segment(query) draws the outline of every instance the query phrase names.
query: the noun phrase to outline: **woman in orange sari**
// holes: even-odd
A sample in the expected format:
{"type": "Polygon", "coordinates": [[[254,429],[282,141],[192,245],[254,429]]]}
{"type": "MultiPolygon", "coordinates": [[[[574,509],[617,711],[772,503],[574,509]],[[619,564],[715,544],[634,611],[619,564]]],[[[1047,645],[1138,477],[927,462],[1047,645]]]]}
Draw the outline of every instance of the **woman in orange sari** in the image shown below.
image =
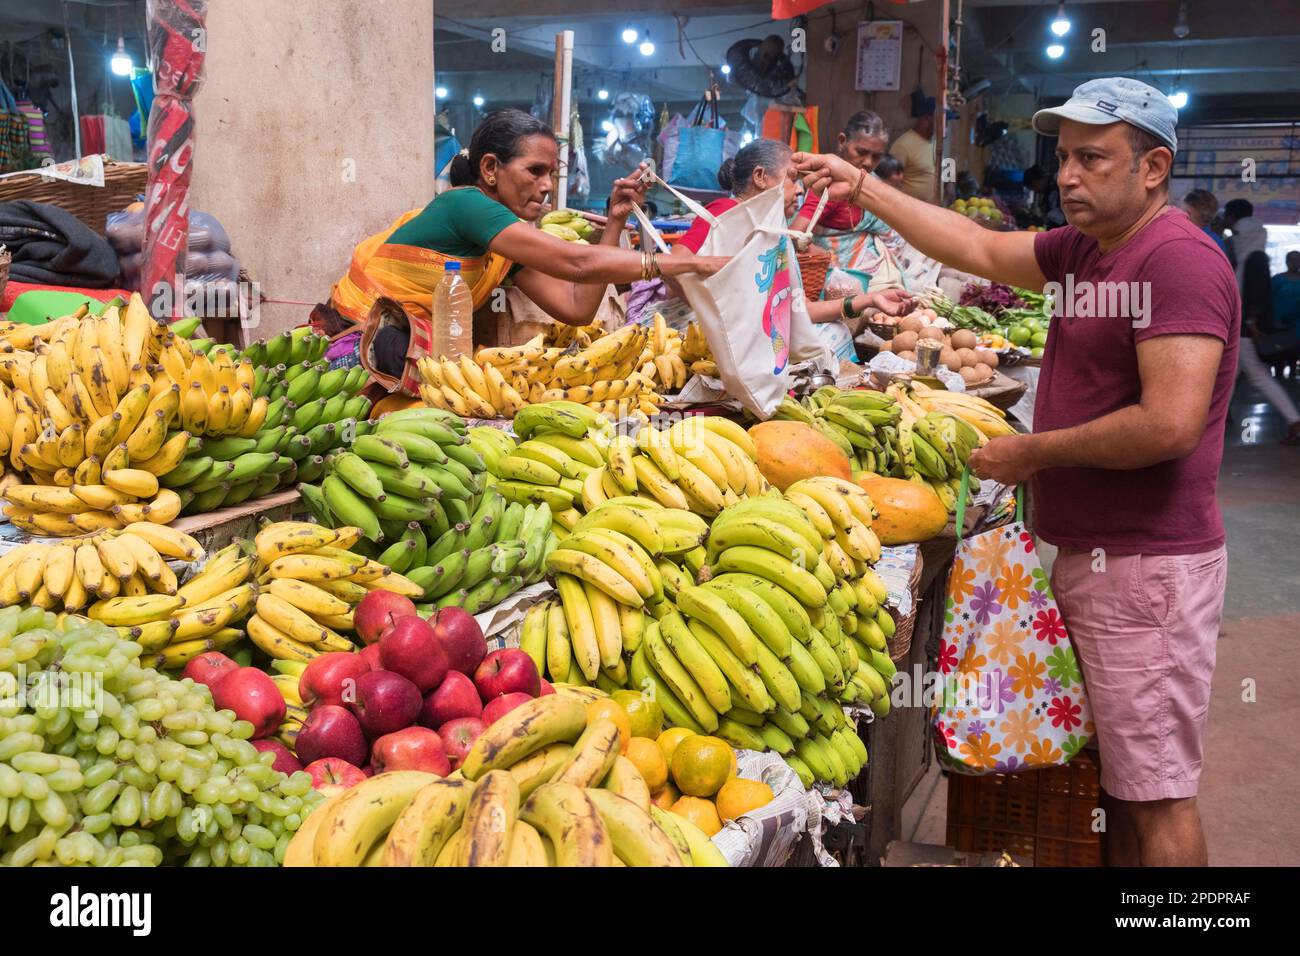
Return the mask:
{"type": "Polygon", "coordinates": [[[639,181],[640,169],[613,185],[607,226],[598,245],[569,242],[533,227],[543,211],[558,164],[558,144],[550,128],[527,113],[508,108],[491,114],[475,129],[468,149],[453,161],[450,176],[453,188],[440,194],[422,210],[407,213],[389,229],[362,242],[355,251],[349,272],[333,288],[332,306],[355,323],[364,324],[373,303],[380,295],[397,300],[415,318],[431,319],[432,296],[447,262],[457,261],[478,309],[506,277],[556,321],[576,325],[588,324],[599,308],[607,285],[661,275],[712,274],[728,260],[718,257],[664,256],[618,248],[618,239],[634,202],[643,202],[645,185],[639,181]]]}

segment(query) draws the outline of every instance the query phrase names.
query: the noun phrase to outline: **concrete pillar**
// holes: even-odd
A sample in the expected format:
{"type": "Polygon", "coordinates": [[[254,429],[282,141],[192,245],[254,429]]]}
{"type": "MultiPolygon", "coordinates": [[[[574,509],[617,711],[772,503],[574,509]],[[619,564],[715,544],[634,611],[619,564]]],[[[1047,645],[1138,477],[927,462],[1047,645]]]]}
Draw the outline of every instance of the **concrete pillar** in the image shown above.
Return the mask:
{"type": "Polygon", "coordinates": [[[229,232],[234,254],[269,299],[291,300],[309,305],[262,303],[260,327],[244,334],[257,339],[307,321],[312,303],[327,301],[331,285],[345,272],[355,243],[389,225],[400,213],[423,206],[432,198],[434,182],[433,0],[223,0],[209,5],[207,79],[196,101],[196,144],[191,205],[216,216],[229,232]]]}

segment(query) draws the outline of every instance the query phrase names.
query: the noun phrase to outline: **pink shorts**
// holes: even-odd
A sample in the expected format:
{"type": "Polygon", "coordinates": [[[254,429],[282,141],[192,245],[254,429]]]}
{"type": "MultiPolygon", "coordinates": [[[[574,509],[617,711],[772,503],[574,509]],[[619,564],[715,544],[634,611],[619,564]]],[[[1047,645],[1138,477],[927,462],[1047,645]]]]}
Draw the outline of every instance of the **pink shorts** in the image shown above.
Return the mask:
{"type": "Polygon", "coordinates": [[[1091,552],[1061,549],[1052,570],[1052,587],[1081,664],[1096,727],[1101,760],[1101,787],[1114,797],[1134,801],[1195,797],[1202,765],[1204,736],[1226,580],[1226,548],[1222,548],[1196,555],[1126,555],[1105,557],[1104,572],[1092,570],[1099,561],[1091,552]]]}

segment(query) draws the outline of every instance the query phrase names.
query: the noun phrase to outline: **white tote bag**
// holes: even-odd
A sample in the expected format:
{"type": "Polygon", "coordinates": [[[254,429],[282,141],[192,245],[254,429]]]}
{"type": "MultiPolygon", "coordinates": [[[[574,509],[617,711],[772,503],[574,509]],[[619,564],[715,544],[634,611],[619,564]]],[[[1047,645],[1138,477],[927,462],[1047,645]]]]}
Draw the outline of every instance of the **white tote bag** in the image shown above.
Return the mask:
{"type": "MultiPolygon", "coordinates": [[[[778,185],[716,216],[659,179],[696,215],[704,217],[711,227],[698,254],[708,256],[730,256],[732,261],[707,279],[689,273],[675,278],[705,334],[728,394],[761,420],[772,415],[789,388],[791,366],[810,362],[822,371],[835,371],[839,365],[808,316],[793,240],[810,236],[786,228],[783,189],[778,185]]],[[[668,248],[640,208],[635,209],[643,234],[666,252],[668,248]]]]}

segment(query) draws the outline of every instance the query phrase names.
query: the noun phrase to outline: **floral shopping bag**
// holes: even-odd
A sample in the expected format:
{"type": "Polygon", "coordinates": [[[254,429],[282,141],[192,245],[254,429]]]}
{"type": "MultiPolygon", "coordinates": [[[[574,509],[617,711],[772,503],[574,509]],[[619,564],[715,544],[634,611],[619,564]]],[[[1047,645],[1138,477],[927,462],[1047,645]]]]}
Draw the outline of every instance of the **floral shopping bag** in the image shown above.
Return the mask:
{"type": "Polygon", "coordinates": [[[1094,730],[1080,666],[1023,518],[1023,494],[1018,489],[1015,521],[966,539],[961,538],[969,481],[969,471],[962,476],[956,519],[959,541],[947,591],[945,622],[938,662],[943,696],[935,707],[932,721],[936,751],[948,769],[966,774],[1011,773],[1066,764],[1087,742],[1094,730]]]}

